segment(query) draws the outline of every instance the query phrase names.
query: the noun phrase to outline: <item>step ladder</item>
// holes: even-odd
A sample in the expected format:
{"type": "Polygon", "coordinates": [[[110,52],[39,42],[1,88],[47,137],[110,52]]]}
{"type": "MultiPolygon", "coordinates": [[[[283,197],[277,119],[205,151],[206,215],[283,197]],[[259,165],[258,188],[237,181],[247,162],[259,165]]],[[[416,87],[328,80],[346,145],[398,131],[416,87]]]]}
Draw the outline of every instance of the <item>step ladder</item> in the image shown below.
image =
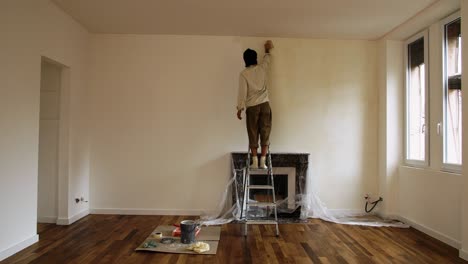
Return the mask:
{"type": "MultiPolygon", "coordinates": [[[[263,176],[267,177],[267,185],[250,185],[250,178],[251,172],[256,172],[265,171],[265,169],[254,169],[250,168],[251,153],[249,147],[246,163],[246,167],[243,175],[244,177],[243,181],[244,197],[242,205],[241,215],[241,219],[245,216],[245,223],[244,228],[245,230],[244,235],[247,236],[248,228],[249,224],[276,224],[276,236],[279,236],[279,231],[277,213],[277,209],[275,193],[274,182],[273,170],[272,166],[271,155],[269,148],[268,149],[266,165],[267,165],[267,174],[263,176]],[[250,190],[267,190],[267,193],[271,193],[272,201],[270,202],[259,202],[250,200],[250,190]],[[253,212],[252,207],[258,210],[261,208],[265,208],[267,213],[266,217],[259,218],[249,216],[249,212],[253,212]],[[274,210],[274,219],[268,219],[270,214],[270,209],[274,210]]],[[[264,175],[257,175],[257,177],[261,177],[264,175]]]]}

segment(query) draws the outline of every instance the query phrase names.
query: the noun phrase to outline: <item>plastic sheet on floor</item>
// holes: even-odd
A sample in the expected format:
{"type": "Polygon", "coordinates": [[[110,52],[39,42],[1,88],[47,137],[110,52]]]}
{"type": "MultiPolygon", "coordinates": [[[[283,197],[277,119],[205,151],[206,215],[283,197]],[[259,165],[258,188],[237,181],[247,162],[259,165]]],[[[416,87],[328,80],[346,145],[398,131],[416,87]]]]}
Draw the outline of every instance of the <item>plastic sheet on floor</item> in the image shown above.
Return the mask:
{"type": "MultiPolygon", "coordinates": [[[[296,203],[297,207],[301,206],[300,219],[317,218],[330,222],[340,224],[379,227],[390,227],[407,228],[410,226],[397,220],[389,219],[384,219],[374,214],[357,214],[345,213],[337,214],[328,209],[315,192],[312,187],[312,183],[309,170],[308,180],[305,193],[296,195],[296,203]]],[[[246,171],[235,169],[233,165],[233,175],[226,185],[222,195],[221,199],[215,212],[202,214],[200,218],[199,223],[206,226],[227,224],[233,221],[237,221],[241,220],[241,204],[243,200],[243,190],[239,190],[239,173],[244,174],[246,171]],[[235,197],[233,202],[229,197],[235,197]]],[[[287,200],[277,201],[278,207],[287,200]]],[[[300,190],[305,190],[300,185],[300,190]]]]}

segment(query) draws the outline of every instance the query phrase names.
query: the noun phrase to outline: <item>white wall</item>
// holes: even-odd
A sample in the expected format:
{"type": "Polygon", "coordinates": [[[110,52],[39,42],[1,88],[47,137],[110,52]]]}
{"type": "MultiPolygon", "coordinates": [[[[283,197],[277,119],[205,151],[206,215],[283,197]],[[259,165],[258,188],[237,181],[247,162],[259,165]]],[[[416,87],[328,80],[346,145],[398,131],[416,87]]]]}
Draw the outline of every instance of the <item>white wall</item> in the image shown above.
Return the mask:
{"type": "Polygon", "coordinates": [[[379,191],[380,195],[384,200],[379,211],[383,216],[388,216],[397,215],[398,209],[398,188],[399,178],[398,169],[402,159],[401,154],[403,150],[402,121],[403,105],[403,87],[404,83],[403,68],[403,47],[401,41],[395,41],[382,39],[378,41],[379,45],[379,149],[379,191]]]}
{"type": "MultiPolygon", "coordinates": [[[[381,45],[379,57],[395,60],[393,70],[386,64],[386,69],[380,75],[386,77],[393,74],[398,80],[398,71],[401,80],[404,76],[404,60],[402,56],[404,48],[400,41],[408,38],[424,29],[429,28],[429,94],[430,106],[429,114],[430,148],[430,166],[422,169],[400,166],[396,174],[397,183],[390,195],[396,195],[396,211],[388,210],[384,207],[383,213],[398,215],[418,229],[457,248],[461,247],[462,235],[462,227],[466,221],[461,218],[462,207],[463,181],[462,175],[442,171],[442,138],[437,133],[437,123],[442,121],[442,37],[440,20],[459,9],[460,1],[454,0],[441,0],[397,28],[380,41],[381,45]],[[396,40],[392,52],[388,47],[389,39],[396,40]]],[[[404,86],[399,79],[400,85],[387,86],[381,93],[387,96],[386,100],[395,100],[394,108],[388,106],[384,109],[386,118],[392,118],[394,125],[399,129],[402,136],[404,125],[404,113],[400,110],[404,109],[404,86]],[[392,87],[396,93],[392,96],[388,96],[392,87]]],[[[380,152],[385,154],[388,146],[401,146],[399,156],[401,165],[404,155],[402,147],[404,142],[397,137],[393,139],[387,135],[381,138],[379,147],[383,144],[382,138],[386,140],[387,145],[380,152]]],[[[381,192],[389,189],[393,185],[381,180],[390,178],[390,173],[385,173],[380,167],[380,182],[381,192]]],[[[387,164],[389,157],[379,156],[380,163],[387,164]]],[[[385,79],[379,78],[379,85],[385,84],[385,79]]],[[[380,128],[385,131],[389,129],[388,123],[386,119],[387,128],[380,128]]]]}
{"type": "MultiPolygon", "coordinates": [[[[83,110],[77,107],[82,103],[85,85],[83,78],[87,52],[88,32],[47,0],[7,0],[0,3],[0,31],[2,35],[0,43],[0,57],[2,61],[0,68],[0,176],[0,212],[0,259],[37,240],[36,231],[37,209],[39,116],[41,56],[45,56],[70,67],[69,91],[73,96],[69,104],[68,117],[70,130],[68,145],[70,157],[68,175],[71,181],[65,183],[71,194],[80,193],[87,195],[89,174],[86,168],[87,151],[86,137],[82,135],[84,123],[83,110]]],[[[65,197],[62,216],[67,218],[85,209],[87,205],[76,205],[69,203],[69,197],[65,197]]]]}
{"type": "MultiPolygon", "coordinates": [[[[461,233],[462,247],[460,251],[460,256],[467,260],[468,260],[468,153],[468,141],[467,137],[468,133],[468,105],[466,100],[467,99],[463,100],[462,116],[463,120],[463,141],[462,152],[464,153],[462,159],[463,159],[462,176],[460,180],[461,190],[461,206],[462,204],[461,213],[461,233]]],[[[463,38],[466,39],[468,35],[468,4],[466,0],[461,2],[461,9],[462,23],[461,27],[462,33],[463,38]]],[[[462,48],[463,52],[462,56],[462,69],[465,69],[462,78],[462,83],[467,85],[468,81],[468,74],[466,74],[468,67],[468,56],[466,52],[468,49],[468,41],[464,40],[462,44],[462,48]]]]}
{"type": "Polygon", "coordinates": [[[445,173],[440,171],[427,169],[421,169],[406,167],[400,167],[399,202],[400,216],[416,224],[437,238],[455,247],[459,247],[461,239],[461,214],[461,200],[460,175],[445,173]]]}
{"type": "Polygon", "coordinates": [[[378,161],[379,195],[384,198],[384,203],[381,203],[379,207],[375,209],[378,210],[380,215],[385,215],[388,210],[386,209],[387,205],[386,197],[387,191],[386,183],[387,175],[387,126],[387,77],[387,40],[383,39],[377,41],[378,57],[378,74],[377,72],[379,93],[378,98],[378,161]]]}
{"type": "MultiPolygon", "coordinates": [[[[116,209],[144,209],[154,213],[195,213],[214,209],[230,173],[230,151],[246,151],[247,139],[243,121],[238,121],[235,116],[238,76],[243,67],[242,52],[247,46],[261,51],[264,38],[185,36],[98,35],[92,37],[91,87],[90,92],[92,117],[91,146],[91,206],[95,212],[120,212],[116,209]]],[[[362,209],[364,192],[377,192],[377,128],[376,43],[371,41],[312,40],[293,39],[273,39],[275,46],[272,74],[271,101],[273,114],[272,151],[310,152],[311,156],[310,168],[315,188],[319,195],[330,208],[347,209],[362,209]]]]}
{"type": "Polygon", "coordinates": [[[461,192],[461,174],[442,172],[442,136],[437,135],[437,123],[442,121],[442,43],[441,23],[437,22],[429,26],[429,113],[429,127],[430,135],[429,139],[430,153],[430,166],[425,169],[417,169],[406,167],[400,168],[399,183],[399,204],[400,216],[420,226],[435,235],[440,239],[458,248],[461,240],[461,227],[460,216],[461,206],[460,202],[461,192]]]}

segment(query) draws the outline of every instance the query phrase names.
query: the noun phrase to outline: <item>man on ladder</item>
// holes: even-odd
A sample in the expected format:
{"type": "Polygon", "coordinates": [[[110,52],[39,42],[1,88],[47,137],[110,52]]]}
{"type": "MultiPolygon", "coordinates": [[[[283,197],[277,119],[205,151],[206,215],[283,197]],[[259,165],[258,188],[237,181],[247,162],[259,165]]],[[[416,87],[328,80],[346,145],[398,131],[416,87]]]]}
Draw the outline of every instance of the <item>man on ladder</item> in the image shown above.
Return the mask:
{"type": "Polygon", "coordinates": [[[267,76],[270,64],[271,64],[270,51],[273,47],[273,43],[269,40],[264,44],[265,50],[265,55],[261,64],[257,65],[257,54],[254,50],[248,49],[243,54],[246,68],[240,74],[238,99],[237,110],[238,108],[237,116],[240,121],[242,118],[242,111],[246,108],[246,120],[250,151],[247,155],[246,169],[244,175],[244,197],[241,212],[241,217],[245,216],[245,230],[244,235],[247,236],[247,224],[276,224],[276,235],[279,236],[279,232],[276,203],[273,172],[271,158],[271,154],[269,150],[269,138],[271,130],[272,118],[271,110],[269,104],[267,81],[267,76]],[[268,185],[250,185],[250,171],[256,169],[262,169],[267,170],[268,185]],[[274,216],[274,220],[264,219],[252,219],[249,213],[249,209],[266,207],[268,212],[273,208],[274,216]],[[254,200],[250,200],[250,190],[266,190],[271,193],[272,202],[259,202],[254,200]],[[257,151],[259,134],[261,143],[261,150],[260,167],[258,163],[258,156],[257,151]],[[252,154],[252,165],[249,159],[252,154]],[[268,155],[268,165],[267,162],[267,153],[268,155]]]}
{"type": "Polygon", "coordinates": [[[271,61],[270,51],[273,47],[273,43],[269,40],[264,44],[265,54],[262,63],[257,65],[257,54],[254,50],[248,49],[244,52],[243,56],[246,68],[240,73],[238,98],[237,107],[237,116],[240,121],[242,118],[242,111],[246,108],[246,122],[249,141],[249,145],[252,155],[252,163],[251,168],[254,169],[258,168],[263,169],[267,169],[266,162],[266,155],[270,143],[269,138],[271,130],[272,120],[272,116],[269,101],[267,82],[267,76],[271,61]],[[258,158],[257,151],[259,134],[261,143],[261,151],[260,166],[258,163],[258,158]]]}

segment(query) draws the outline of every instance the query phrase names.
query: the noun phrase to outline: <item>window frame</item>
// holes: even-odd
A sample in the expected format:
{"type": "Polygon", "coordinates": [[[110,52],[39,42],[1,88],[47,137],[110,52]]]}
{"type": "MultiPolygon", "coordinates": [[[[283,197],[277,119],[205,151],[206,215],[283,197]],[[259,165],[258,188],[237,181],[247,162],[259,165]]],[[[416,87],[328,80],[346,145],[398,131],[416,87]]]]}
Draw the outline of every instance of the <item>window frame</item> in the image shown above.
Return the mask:
{"type": "Polygon", "coordinates": [[[430,148],[429,135],[430,131],[429,126],[430,115],[429,110],[429,66],[429,31],[430,30],[426,29],[414,35],[408,39],[404,43],[404,56],[405,64],[404,62],[405,72],[405,109],[404,116],[405,114],[404,129],[404,157],[405,165],[409,166],[418,167],[428,167],[430,163],[430,148]],[[409,145],[409,132],[408,128],[409,116],[408,111],[409,107],[409,90],[410,78],[409,59],[408,48],[410,44],[416,41],[422,37],[424,41],[424,72],[425,85],[424,89],[425,93],[425,123],[424,121],[425,129],[425,160],[419,160],[409,159],[408,147],[409,145]]]}
{"type": "MultiPolygon", "coordinates": [[[[462,163],[458,164],[450,163],[446,162],[447,151],[446,144],[446,138],[445,136],[447,128],[447,124],[446,120],[447,114],[447,105],[446,101],[448,88],[447,85],[447,70],[446,51],[447,53],[446,44],[446,38],[445,33],[446,25],[458,19],[461,19],[461,13],[462,12],[458,11],[450,15],[440,21],[440,26],[442,38],[442,86],[442,118],[441,131],[437,133],[441,136],[442,144],[442,166],[441,170],[444,171],[457,173],[461,173],[462,163]]],[[[463,74],[463,67],[462,69],[462,76],[463,74]]],[[[462,141],[463,139],[463,133],[462,135],[462,141]]]]}

